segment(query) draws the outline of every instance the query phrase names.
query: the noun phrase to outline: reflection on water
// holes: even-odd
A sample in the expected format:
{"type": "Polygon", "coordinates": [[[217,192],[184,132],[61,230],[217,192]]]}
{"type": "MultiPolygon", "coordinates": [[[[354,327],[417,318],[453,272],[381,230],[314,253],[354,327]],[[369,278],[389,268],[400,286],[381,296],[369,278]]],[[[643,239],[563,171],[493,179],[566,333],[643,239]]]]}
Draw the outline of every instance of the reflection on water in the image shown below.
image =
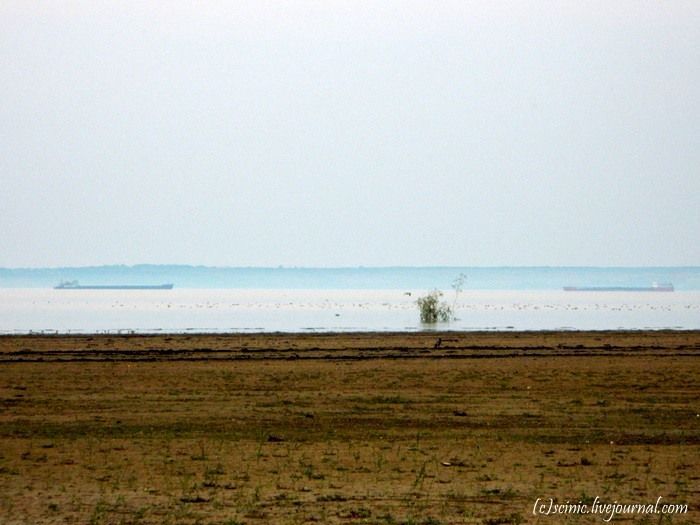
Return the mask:
{"type": "MultiPolygon", "coordinates": [[[[241,332],[276,331],[414,331],[435,328],[420,324],[415,299],[424,291],[408,290],[322,290],[180,289],[165,291],[2,289],[0,293],[0,333],[25,333],[33,331],[60,332],[241,332]]],[[[559,291],[468,291],[460,295],[456,308],[457,321],[436,325],[439,329],[465,330],[625,329],[700,329],[700,292],[648,293],[603,292],[599,293],[574,293],[559,291]]],[[[453,300],[449,293],[444,297],[449,303],[453,300]]]]}

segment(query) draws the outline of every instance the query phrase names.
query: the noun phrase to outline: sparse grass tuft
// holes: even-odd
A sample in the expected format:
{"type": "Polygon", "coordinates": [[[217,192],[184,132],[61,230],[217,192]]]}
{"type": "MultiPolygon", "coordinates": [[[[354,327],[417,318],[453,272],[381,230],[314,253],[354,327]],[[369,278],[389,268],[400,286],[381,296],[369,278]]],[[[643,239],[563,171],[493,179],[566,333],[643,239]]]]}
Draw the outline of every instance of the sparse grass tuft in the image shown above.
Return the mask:
{"type": "Polygon", "coordinates": [[[489,518],[484,519],[483,524],[486,525],[521,525],[525,521],[521,514],[513,513],[503,517],[489,518]]]}

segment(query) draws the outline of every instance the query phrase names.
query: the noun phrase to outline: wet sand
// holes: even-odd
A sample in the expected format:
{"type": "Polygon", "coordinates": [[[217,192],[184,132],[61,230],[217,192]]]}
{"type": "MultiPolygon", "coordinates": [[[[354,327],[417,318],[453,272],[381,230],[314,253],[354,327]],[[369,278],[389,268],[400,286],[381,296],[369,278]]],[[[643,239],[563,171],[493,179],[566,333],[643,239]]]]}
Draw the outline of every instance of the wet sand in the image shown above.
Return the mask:
{"type": "Polygon", "coordinates": [[[688,513],[673,515],[621,515],[622,523],[700,523],[700,332],[634,332],[451,332],[331,334],[4,336],[0,345],[0,523],[285,524],[318,523],[431,524],[604,523],[601,515],[533,516],[536,498],[592,505],[596,497],[605,502],[688,504],[688,513]]]}
{"type": "Polygon", "coordinates": [[[313,334],[291,333],[230,334],[100,335],[34,335],[0,336],[0,361],[103,361],[140,360],[152,361],[177,360],[221,360],[324,359],[328,360],[437,358],[499,358],[521,356],[539,357],[562,356],[578,357],[592,355],[697,356],[700,351],[700,331],[669,331],[577,331],[471,332],[321,333],[313,334]]]}

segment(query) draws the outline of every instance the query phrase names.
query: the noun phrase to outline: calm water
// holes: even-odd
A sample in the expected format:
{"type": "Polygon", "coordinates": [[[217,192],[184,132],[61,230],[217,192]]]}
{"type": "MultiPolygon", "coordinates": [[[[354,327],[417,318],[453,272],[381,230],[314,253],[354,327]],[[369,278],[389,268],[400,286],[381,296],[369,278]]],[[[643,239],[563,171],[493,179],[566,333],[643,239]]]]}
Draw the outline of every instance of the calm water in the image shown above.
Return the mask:
{"type": "Polygon", "coordinates": [[[464,290],[454,305],[458,320],[438,327],[457,330],[628,329],[700,329],[700,267],[623,268],[565,267],[461,268],[457,267],[337,268],[221,268],[163,265],[82,267],[78,268],[0,269],[0,333],[40,331],[77,332],[127,331],[148,332],[307,331],[414,330],[431,329],[420,324],[415,298],[432,289],[442,289],[449,304],[456,300],[451,285],[459,274],[467,275],[464,290]],[[78,280],[84,284],[176,284],[170,291],[58,290],[51,288],[62,280],[78,280]],[[562,286],[649,286],[654,282],[672,282],[677,291],[669,293],[637,292],[563,292],[562,286]]]}
{"type": "MultiPolygon", "coordinates": [[[[282,289],[176,289],[168,291],[60,290],[34,288],[0,289],[0,333],[53,332],[240,332],[263,331],[412,331],[432,328],[420,325],[415,299],[426,290],[282,289]]],[[[458,320],[436,326],[443,329],[464,330],[620,329],[700,329],[700,291],[678,291],[670,293],[600,292],[592,293],[575,293],[556,290],[465,290],[454,305],[458,320]]],[[[454,299],[454,292],[450,290],[443,298],[450,304],[454,299]]]]}

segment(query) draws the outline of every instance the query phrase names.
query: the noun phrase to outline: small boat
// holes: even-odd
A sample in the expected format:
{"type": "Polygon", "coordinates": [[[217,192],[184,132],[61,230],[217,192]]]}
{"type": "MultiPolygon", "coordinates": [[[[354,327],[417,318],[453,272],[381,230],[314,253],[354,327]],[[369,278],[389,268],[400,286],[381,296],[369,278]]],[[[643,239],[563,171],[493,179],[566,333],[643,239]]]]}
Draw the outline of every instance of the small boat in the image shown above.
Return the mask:
{"type": "Polygon", "coordinates": [[[575,286],[565,286],[563,291],[586,292],[674,292],[674,285],[670,283],[655,283],[650,286],[643,287],[625,286],[585,286],[581,287],[575,286]]]}
{"type": "Polygon", "coordinates": [[[82,285],[76,280],[71,281],[63,281],[53,288],[56,289],[81,290],[169,290],[173,288],[174,284],[170,283],[155,285],[118,284],[106,285],[82,285]]]}

